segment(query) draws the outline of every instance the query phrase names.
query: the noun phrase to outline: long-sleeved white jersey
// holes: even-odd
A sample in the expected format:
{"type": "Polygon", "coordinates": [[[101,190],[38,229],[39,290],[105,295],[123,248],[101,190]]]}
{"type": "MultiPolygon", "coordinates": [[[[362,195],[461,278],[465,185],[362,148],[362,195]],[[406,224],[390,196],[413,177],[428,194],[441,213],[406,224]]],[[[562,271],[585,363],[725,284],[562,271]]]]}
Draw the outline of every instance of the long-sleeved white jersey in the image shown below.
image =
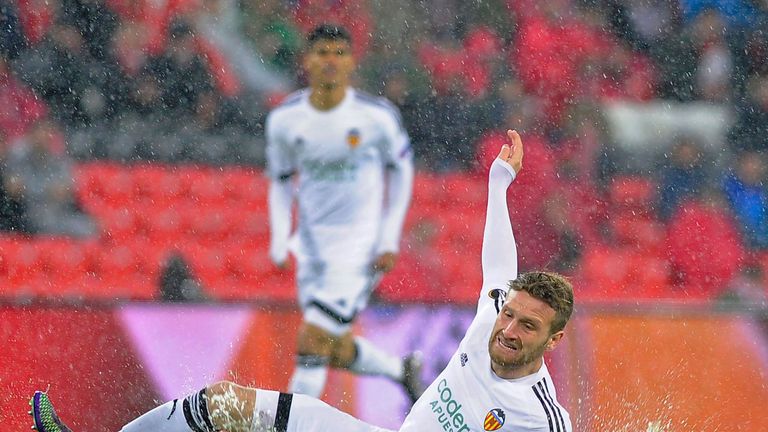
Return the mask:
{"type": "Polygon", "coordinates": [[[413,165],[409,138],[403,127],[398,109],[384,98],[376,97],[348,88],[341,103],[329,111],[316,110],[309,102],[310,89],[301,90],[293,94],[269,114],[266,124],[268,172],[271,178],[270,193],[271,256],[276,262],[284,261],[290,248],[300,263],[340,264],[347,267],[368,266],[376,255],[385,252],[397,252],[403,223],[410,200],[413,180],[413,165]],[[295,235],[291,242],[291,206],[295,197],[298,204],[298,223],[295,235]]]}
{"type": "Polygon", "coordinates": [[[507,208],[506,189],[514,179],[515,173],[510,165],[498,159],[491,166],[488,202],[482,254],[483,284],[475,317],[459,346],[449,363],[415,404],[399,431],[440,431],[449,432],[516,431],[572,432],[572,427],[568,413],[557,401],[553,383],[545,364],[534,374],[517,379],[501,379],[492,371],[488,344],[497,315],[505,299],[509,282],[517,277],[517,251],[507,208]]]}

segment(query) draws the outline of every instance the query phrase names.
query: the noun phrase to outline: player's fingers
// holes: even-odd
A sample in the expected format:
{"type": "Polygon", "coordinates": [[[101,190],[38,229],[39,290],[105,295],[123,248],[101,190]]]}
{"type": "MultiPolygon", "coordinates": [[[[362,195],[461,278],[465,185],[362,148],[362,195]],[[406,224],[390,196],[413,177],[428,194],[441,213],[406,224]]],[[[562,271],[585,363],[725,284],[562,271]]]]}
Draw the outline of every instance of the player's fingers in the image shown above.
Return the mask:
{"type": "Polygon", "coordinates": [[[512,150],[508,144],[503,144],[498,157],[503,160],[506,161],[509,157],[512,151],[512,150]]]}
{"type": "Polygon", "coordinates": [[[507,130],[507,135],[511,143],[512,147],[516,149],[518,148],[522,149],[522,140],[519,134],[516,130],[507,130]]]}

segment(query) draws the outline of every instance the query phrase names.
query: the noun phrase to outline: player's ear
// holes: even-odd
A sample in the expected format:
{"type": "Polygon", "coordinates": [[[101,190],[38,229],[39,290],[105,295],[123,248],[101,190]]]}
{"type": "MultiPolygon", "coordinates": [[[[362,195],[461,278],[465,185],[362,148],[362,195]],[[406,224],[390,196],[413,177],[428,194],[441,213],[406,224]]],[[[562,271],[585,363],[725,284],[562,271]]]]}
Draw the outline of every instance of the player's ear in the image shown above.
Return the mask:
{"type": "Polygon", "coordinates": [[[564,334],[564,331],[560,330],[562,331],[557,332],[550,336],[549,340],[546,345],[546,350],[549,351],[553,350],[560,342],[561,341],[564,334]]]}

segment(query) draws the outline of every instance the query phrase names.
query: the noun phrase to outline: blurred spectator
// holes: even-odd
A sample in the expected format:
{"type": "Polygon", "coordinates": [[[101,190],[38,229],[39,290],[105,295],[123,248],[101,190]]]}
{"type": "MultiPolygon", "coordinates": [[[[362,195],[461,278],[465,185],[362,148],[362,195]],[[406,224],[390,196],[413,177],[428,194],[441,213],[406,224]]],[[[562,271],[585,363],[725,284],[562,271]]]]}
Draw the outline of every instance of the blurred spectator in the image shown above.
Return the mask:
{"type": "Polygon", "coordinates": [[[713,10],[724,17],[726,24],[730,27],[740,27],[747,26],[753,23],[756,16],[755,2],[751,0],[680,0],[680,5],[684,19],[689,22],[694,20],[704,13],[708,10],[713,10]]]}
{"type": "Polygon", "coordinates": [[[272,66],[286,73],[291,73],[298,69],[296,65],[298,54],[300,50],[302,37],[291,18],[286,2],[279,0],[247,0],[242,2],[243,16],[243,31],[253,42],[260,55],[272,66]]]}
{"type": "Polygon", "coordinates": [[[678,289],[677,293],[689,298],[713,299],[719,296],[727,289],[727,285],[742,267],[745,254],[738,231],[719,194],[711,189],[702,193],[701,199],[688,201],[679,207],[672,217],[667,227],[666,248],[673,272],[673,281],[678,289]]]}
{"type": "Polygon", "coordinates": [[[738,104],[744,96],[747,80],[755,76],[768,74],[768,39],[766,35],[768,31],[768,3],[764,0],[755,1],[755,7],[759,9],[753,26],[728,32],[728,38],[731,51],[734,58],[734,71],[733,76],[734,86],[737,92],[735,98],[738,104]]]}
{"type": "Polygon", "coordinates": [[[34,124],[30,130],[12,149],[8,157],[8,172],[12,183],[19,185],[32,231],[36,233],[57,234],[82,237],[94,234],[96,227],[93,221],[81,211],[75,199],[73,188],[72,163],[55,141],[62,139],[61,132],[53,121],[42,119],[34,124]]]}
{"type": "Polygon", "coordinates": [[[481,114],[476,101],[469,97],[458,77],[450,82],[445,94],[439,96],[434,95],[423,100],[424,108],[421,112],[419,120],[423,129],[423,141],[414,143],[416,154],[420,154],[430,169],[438,171],[455,170],[465,170],[471,167],[474,161],[475,143],[483,131],[481,127],[482,119],[478,118],[481,114]]]}
{"type": "Polygon", "coordinates": [[[147,48],[148,42],[145,27],[142,23],[135,21],[122,20],[118,22],[118,25],[109,43],[109,59],[118,65],[120,71],[128,77],[135,78],[140,74],[147,62],[149,57],[147,48]]]}
{"type": "Polygon", "coordinates": [[[723,189],[731,209],[736,217],[747,246],[756,249],[768,249],[768,192],[766,188],[766,174],[768,174],[765,157],[762,153],[755,151],[746,151],[739,154],[735,169],[724,178],[723,189]]]}
{"type": "Polygon", "coordinates": [[[573,104],[566,110],[564,118],[560,125],[547,133],[557,150],[555,154],[561,162],[567,162],[568,169],[574,172],[576,176],[592,183],[608,180],[602,171],[607,169],[601,165],[610,162],[601,160],[604,158],[603,150],[612,146],[608,138],[608,124],[604,116],[602,105],[590,102],[580,101],[573,104]]]}
{"type": "Polygon", "coordinates": [[[725,27],[721,16],[716,10],[707,9],[696,15],[694,20],[679,32],[670,35],[651,46],[650,53],[659,68],[659,95],[664,98],[672,98],[684,101],[699,99],[718,102],[726,101],[731,97],[733,61],[726,38],[725,27]]]}
{"type": "Polygon", "coordinates": [[[78,29],[83,40],[91,57],[101,60],[106,57],[107,48],[118,23],[117,16],[108,8],[103,0],[61,0],[60,8],[61,22],[69,24],[78,29]]]}
{"type": "Polygon", "coordinates": [[[736,106],[738,117],[736,122],[730,132],[730,140],[733,142],[736,149],[753,150],[763,150],[768,149],[768,75],[758,75],[749,79],[747,85],[747,98],[743,103],[736,106]]]}
{"type": "Polygon", "coordinates": [[[54,22],[54,18],[58,2],[47,0],[17,0],[17,4],[19,9],[19,16],[22,29],[29,46],[35,46],[44,36],[50,26],[54,22]]]}
{"type": "Polygon", "coordinates": [[[725,37],[726,31],[721,15],[710,10],[701,13],[692,24],[694,36],[694,41],[698,54],[698,59],[695,78],[696,94],[699,99],[715,102],[724,102],[731,97],[731,76],[733,69],[733,61],[729,47],[725,37]]]}
{"type": "MultiPolygon", "coordinates": [[[[166,51],[162,56],[151,58],[146,67],[146,79],[154,82],[160,94],[161,105],[157,107],[164,116],[168,115],[170,111],[179,114],[192,114],[202,94],[213,91],[213,85],[210,73],[203,58],[199,55],[196,46],[196,38],[192,25],[182,20],[172,22],[166,51]]],[[[145,82],[148,86],[152,84],[145,82]]]]}
{"type": "Polygon", "coordinates": [[[92,116],[91,110],[102,111],[104,102],[99,84],[107,78],[106,70],[92,58],[87,50],[79,29],[69,24],[59,23],[51,26],[44,39],[18,62],[18,68],[23,78],[49,105],[58,119],[69,125],[78,125],[87,124],[92,116]]]}
{"type": "Polygon", "coordinates": [[[203,301],[207,299],[199,282],[196,278],[182,254],[177,252],[173,252],[164,263],[161,270],[159,280],[159,288],[160,300],[168,302],[188,302],[203,301]]]}
{"type": "Polygon", "coordinates": [[[208,92],[198,97],[198,103],[195,109],[194,123],[203,131],[211,132],[215,132],[231,124],[235,120],[234,117],[236,113],[236,107],[230,105],[230,101],[224,100],[221,96],[214,92],[208,92]]]}
{"type": "Polygon", "coordinates": [[[0,133],[0,140],[4,142],[0,146],[0,231],[21,233],[25,233],[29,231],[20,185],[8,174],[7,163],[7,153],[9,148],[5,142],[5,137],[0,133]]]}
{"type": "Polygon", "coordinates": [[[655,0],[633,1],[628,2],[616,0],[605,0],[605,5],[608,21],[616,36],[625,40],[635,49],[646,53],[660,41],[674,33],[679,27],[679,4],[673,1],[665,0],[655,0]]]}
{"type": "Polygon", "coordinates": [[[10,142],[27,132],[29,126],[47,113],[47,108],[28,87],[18,80],[12,73],[6,60],[0,56],[0,107],[4,107],[0,112],[0,130],[10,142]]]}
{"type": "Polygon", "coordinates": [[[657,210],[662,220],[668,220],[676,210],[680,203],[686,199],[698,196],[705,186],[707,178],[703,163],[703,153],[698,144],[690,137],[681,137],[671,148],[669,156],[662,164],[659,174],[659,196],[657,210]]]}
{"type": "Polygon", "coordinates": [[[4,172],[7,171],[4,160],[0,160],[0,232],[26,233],[29,229],[26,219],[26,214],[20,191],[15,182],[4,172]]]}
{"type": "Polygon", "coordinates": [[[15,59],[19,54],[26,44],[19,19],[18,11],[16,4],[13,0],[0,0],[0,56],[9,59],[15,59]]]}
{"type": "MultiPolygon", "coordinates": [[[[564,193],[554,192],[545,198],[542,210],[542,229],[548,232],[546,237],[551,237],[552,249],[549,254],[549,268],[558,272],[569,274],[573,272],[582,255],[585,241],[577,230],[578,226],[574,220],[573,214],[574,207],[572,202],[564,193]]],[[[538,236],[538,241],[546,241],[544,236],[538,236]]]]}
{"type": "Polygon", "coordinates": [[[725,292],[720,296],[719,300],[725,302],[735,302],[750,305],[765,305],[768,300],[765,275],[760,265],[755,263],[744,266],[729,283],[725,292]]]}

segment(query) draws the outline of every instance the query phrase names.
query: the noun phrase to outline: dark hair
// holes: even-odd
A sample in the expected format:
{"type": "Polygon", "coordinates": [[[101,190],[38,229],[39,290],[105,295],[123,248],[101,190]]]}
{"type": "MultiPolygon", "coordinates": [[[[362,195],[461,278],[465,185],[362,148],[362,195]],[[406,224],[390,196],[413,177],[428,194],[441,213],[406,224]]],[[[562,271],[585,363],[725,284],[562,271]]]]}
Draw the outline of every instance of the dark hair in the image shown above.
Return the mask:
{"type": "Polygon", "coordinates": [[[351,36],[345,28],[334,24],[321,24],[308,33],[307,40],[308,45],[311,45],[319,40],[329,40],[333,41],[338,40],[346,41],[347,43],[351,43],[351,36]]]}
{"type": "Polygon", "coordinates": [[[551,326],[550,334],[553,334],[564,329],[573,311],[574,303],[573,289],[571,283],[564,277],[556,273],[548,272],[527,272],[517,276],[519,277],[509,283],[510,290],[520,291],[524,291],[533,297],[544,302],[554,309],[556,314],[551,326]]]}

